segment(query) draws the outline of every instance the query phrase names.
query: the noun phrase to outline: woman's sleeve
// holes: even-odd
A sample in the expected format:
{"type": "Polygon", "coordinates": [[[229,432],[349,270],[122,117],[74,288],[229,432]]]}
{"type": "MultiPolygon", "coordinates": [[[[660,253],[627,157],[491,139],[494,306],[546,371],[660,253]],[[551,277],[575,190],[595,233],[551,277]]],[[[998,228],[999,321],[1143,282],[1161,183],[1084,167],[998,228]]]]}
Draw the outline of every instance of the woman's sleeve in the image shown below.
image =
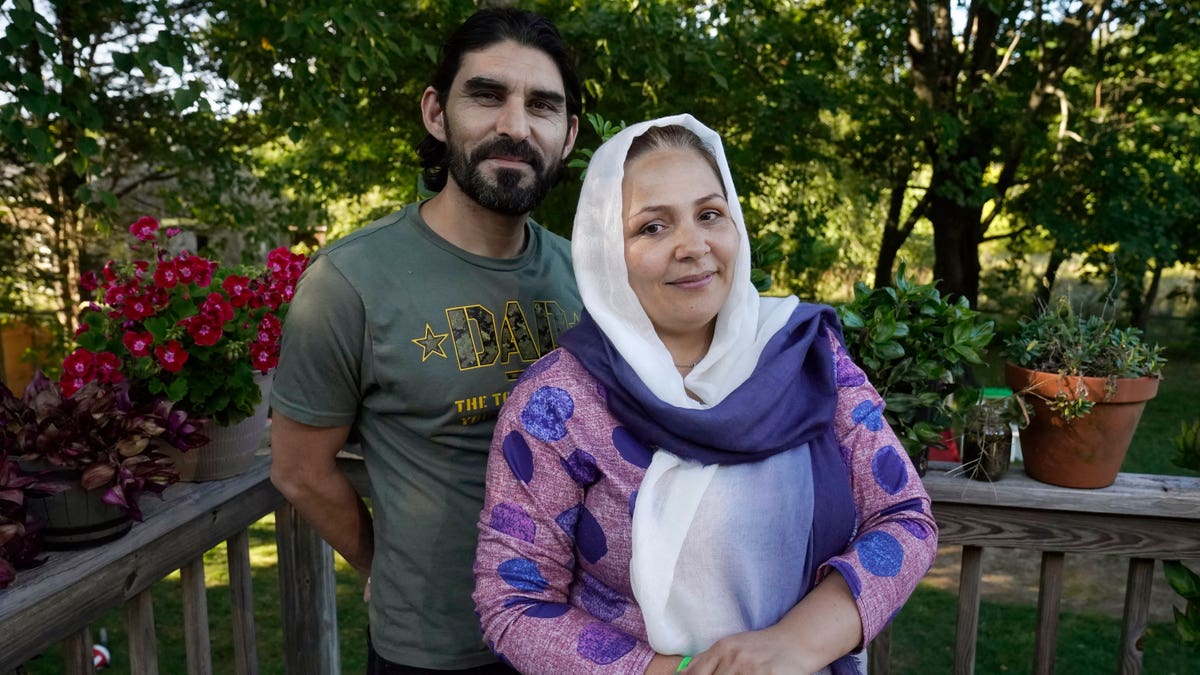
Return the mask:
{"type": "Polygon", "coordinates": [[[643,673],[654,653],[647,643],[570,603],[570,593],[575,563],[576,530],[590,525],[581,514],[586,490],[571,476],[573,452],[595,445],[573,433],[567,420],[588,414],[587,407],[604,404],[573,383],[554,378],[552,368],[519,383],[500,412],[488,462],[485,502],[480,516],[474,596],[486,643],[500,658],[523,673],[643,673]]]}
{"type": "Polygon", "coordinates": [[[835,428],[838,441],[847,457],[851,478],[851,485],[859,516],[857,532],[847,551],[824,564],[818,575],[822,577],[831,568],[837,569],[845,578],[855,599],[862,622],[865,644],[874,638],[896,614],[932,565],[937,549],[937,524],[931,514],[929,497],[902,445],[883,417],[884,402],[864,373],[851,359],[838,339],[831,333],[830,338],[834,347],[838,386],[835,428]]]}

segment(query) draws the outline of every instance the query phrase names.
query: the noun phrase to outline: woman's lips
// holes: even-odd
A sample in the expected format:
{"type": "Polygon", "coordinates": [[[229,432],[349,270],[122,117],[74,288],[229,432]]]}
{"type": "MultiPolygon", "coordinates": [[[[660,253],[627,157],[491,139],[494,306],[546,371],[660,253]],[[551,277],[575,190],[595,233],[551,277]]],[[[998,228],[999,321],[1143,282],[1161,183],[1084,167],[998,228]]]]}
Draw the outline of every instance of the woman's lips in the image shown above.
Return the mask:
{"type": "Polygon", "coordinates": [[[689,289],[702,287],[710,283],[715,276],[714,271],[702,274],[694,275],[690,275],[678,278],[667,283],[670,285],[681,288],[689,289]]]}

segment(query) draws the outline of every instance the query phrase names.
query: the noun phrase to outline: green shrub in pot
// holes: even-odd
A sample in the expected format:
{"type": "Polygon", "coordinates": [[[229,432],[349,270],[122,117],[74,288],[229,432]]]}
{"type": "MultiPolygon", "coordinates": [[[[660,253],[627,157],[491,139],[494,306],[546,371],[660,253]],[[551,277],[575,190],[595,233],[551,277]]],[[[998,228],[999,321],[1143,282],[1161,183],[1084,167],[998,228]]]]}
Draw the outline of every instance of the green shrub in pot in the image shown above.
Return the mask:
{"type": "Polygon", "coordinates": [[[960,387],[970,365],[982,365],[982,354],[993,338],[995,325],[971,308],[965,297],[949,300],[937,290],[936,283],[918,284],[907,276],[905,263],[901,263],[893,285],[873,290],[862,282],[856,284],[854,301],[835,307],[841,320],[847,349],[882,396],[886,405],[884,415],[911,457],[919,458],[931,447],[942,445],[942,434],[951,424],[951,404],[946,398],[960,387]]]}

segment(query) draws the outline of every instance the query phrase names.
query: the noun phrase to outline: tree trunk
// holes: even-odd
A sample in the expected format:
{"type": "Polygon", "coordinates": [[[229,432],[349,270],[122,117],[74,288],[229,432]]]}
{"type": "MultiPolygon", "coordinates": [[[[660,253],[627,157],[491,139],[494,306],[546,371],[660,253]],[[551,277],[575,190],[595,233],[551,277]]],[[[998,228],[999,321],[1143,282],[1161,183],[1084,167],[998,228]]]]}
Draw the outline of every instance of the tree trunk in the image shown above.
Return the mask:
{"type": "Polygon", "coordinates": [[[1152,308],[1160,288],[1162,273],[1162,265],[1152,264],[1151,281],[1144,295],[1140,296],[1137,305],[1133,310],[1131,317],[1131,324],[1145,332],[1148,324],[1152,308]]]}
{"type": "Polygon", "coordinates": [[[1058,272],[1065,259],[1060,250],[1056,247],[1051,252],[1045,272],[1042,276],[1042,283],[1038,284],[1035,296],[1035,306],[1031,309],[1034,313],[1049,305],[1050,300],[1058,272]]]}
{"type": "Polygon", "coordinates": [[[893,272],[899,249],[907,239],[909,232],[901,230],[900,222],[905,194],[907,190],[907,175],[904,180],[892,185],[887,216],[874,275],[874,288],[880,288],[890,285],[893,279],[893,272]]]}

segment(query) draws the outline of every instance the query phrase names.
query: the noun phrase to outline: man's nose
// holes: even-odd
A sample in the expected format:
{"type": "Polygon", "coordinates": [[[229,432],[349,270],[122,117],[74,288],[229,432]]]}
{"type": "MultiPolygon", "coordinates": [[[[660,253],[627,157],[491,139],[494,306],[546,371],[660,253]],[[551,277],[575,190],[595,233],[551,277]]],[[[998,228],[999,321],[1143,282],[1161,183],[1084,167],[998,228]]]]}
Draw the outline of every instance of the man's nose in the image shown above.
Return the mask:
{"type": "Polygon", "coordinates": [[[522,141],[529,136],[530,128],[528,114],[522,101],[513,96],[501,108],[496,123],[496,132],[517,141],[522,141]]]}

